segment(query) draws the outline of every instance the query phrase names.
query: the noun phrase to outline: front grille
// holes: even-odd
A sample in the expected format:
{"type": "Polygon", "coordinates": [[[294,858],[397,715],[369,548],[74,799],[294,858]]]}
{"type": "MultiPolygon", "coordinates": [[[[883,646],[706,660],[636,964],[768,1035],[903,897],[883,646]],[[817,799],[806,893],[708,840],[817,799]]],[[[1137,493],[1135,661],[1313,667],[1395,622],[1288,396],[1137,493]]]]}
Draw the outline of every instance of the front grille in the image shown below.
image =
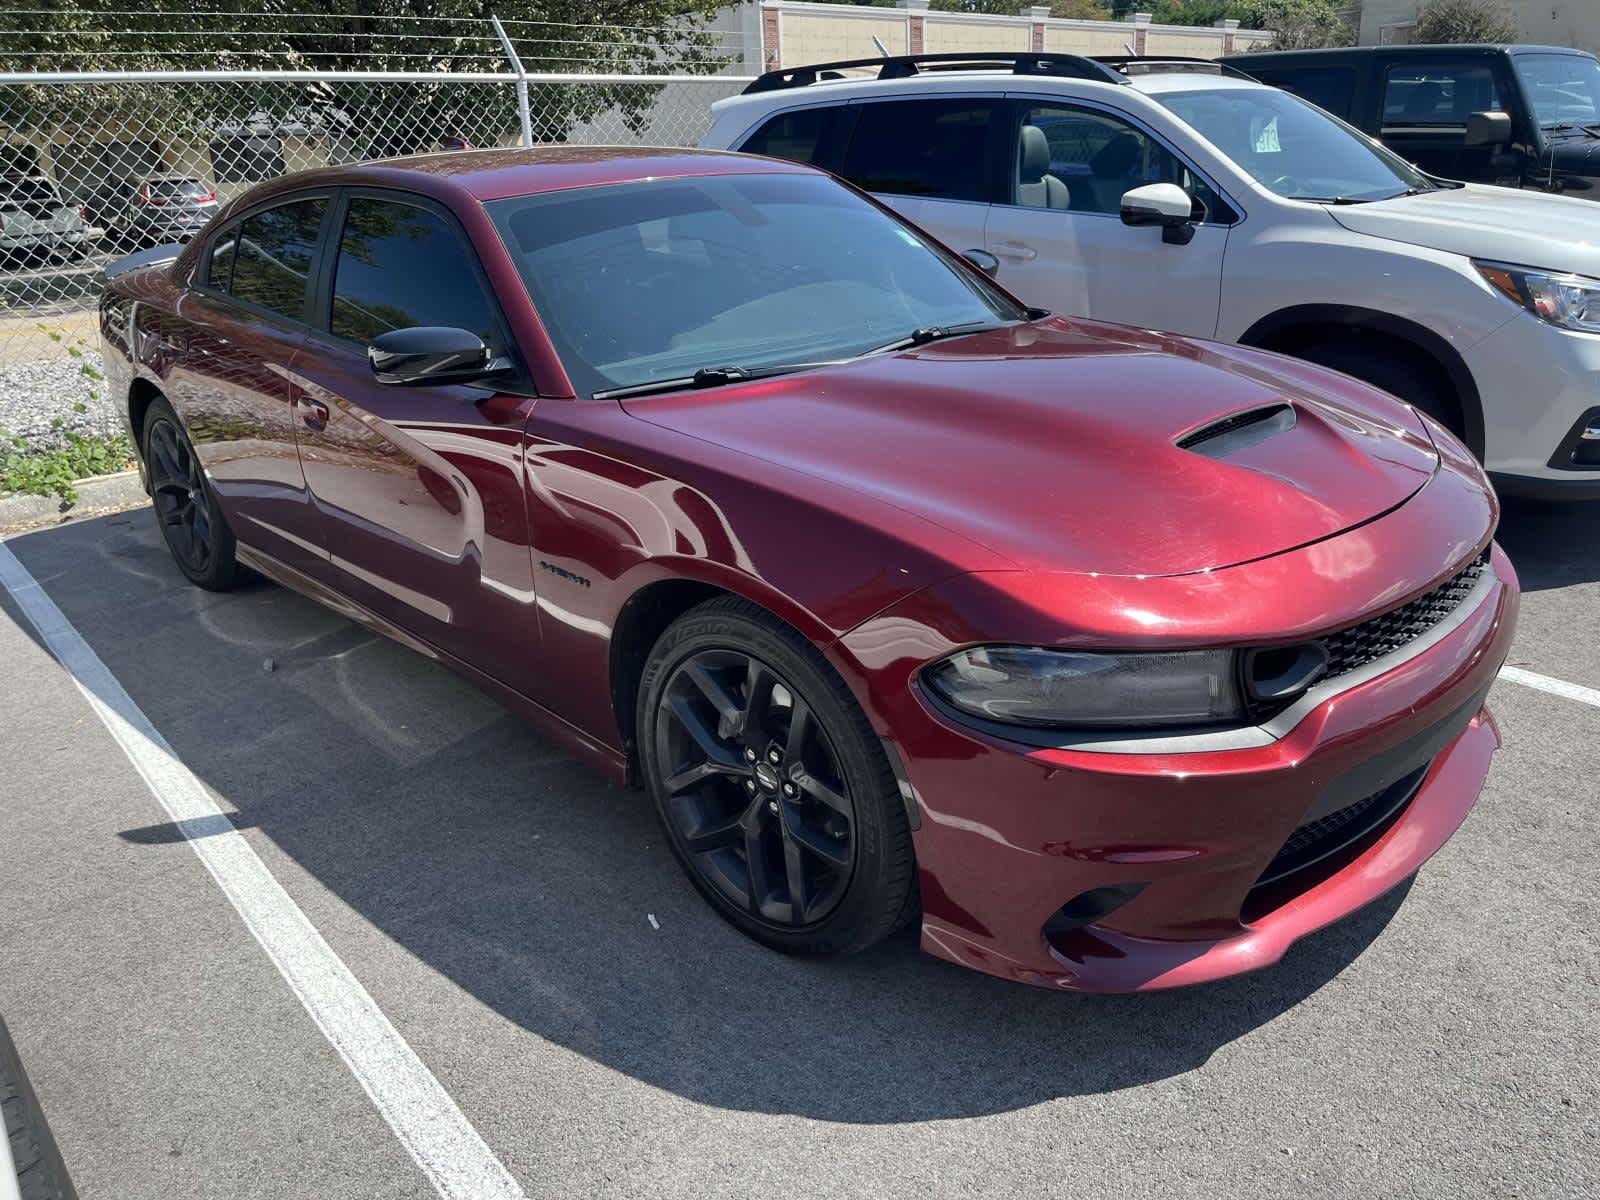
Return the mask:
{"type": "Polygon", "coordinates": [[[1297,827],[1253,886],[1258,888],[1277,882],[1334,854],[1373,832],[1404,808],[1417,791],[1428,769],[1428,764],[1424,764],[1401,779],[1378,791],[1335,811],[1297,827]]]}
{"type": "Polygon", "coordinates": [[[1489,552],[1485,550],[1461,571],[1439,587],[1389,612],[1321,639],[1330,657],[1324,678],[1332,678],[1353,671],[1403,647],[1432,629],[1454,612],[1472,591],[1488,566],[1489,552]]]}

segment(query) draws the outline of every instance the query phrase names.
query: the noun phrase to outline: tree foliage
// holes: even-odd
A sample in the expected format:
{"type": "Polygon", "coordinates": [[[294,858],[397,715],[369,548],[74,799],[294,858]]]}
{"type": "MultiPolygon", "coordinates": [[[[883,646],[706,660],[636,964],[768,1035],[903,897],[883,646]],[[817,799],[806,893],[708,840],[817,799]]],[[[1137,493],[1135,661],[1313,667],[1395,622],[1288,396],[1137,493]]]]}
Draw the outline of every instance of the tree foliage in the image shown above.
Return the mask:
{"type": "Polygon", "coordinates": [[[1224,19],[1237,19],[1244,28],[1273,30],[1276,35],[1270,49],[1294,49],[1353,44],[1355,33],[1343,20],[1333,0],[1147,0],[1116,0],[1115,8],[1118,18],[1125,18],[1133,11],[1150,11],[1156,24],[1211,26],[1224,19]]]}
{"type": "MultiPolygon", "coordinates": [[[[0,45],[0,69],[11,72],[270,68],[332,71],[503,72],[510,68],[487,20],[492,11],[504,21],[528,72],[713,73],[729,59],[706,26],[724,0],[482,0],[255,0],[244,13],[238,0],[199,0],[186,6],[144,10],[132,5],[103,7],[45,1],[32,9],[7,15],[13,31],[0,45]]],[[[406,125],[392,119],[368,131],[395,152],[428,144],[462,123],[463,87],[426,82],[341,85],[274,102],[289,89],[265,93],[261,103],[277,109],[336,105],[348,115],[370,103],[407,115],[406,125]]],[[[540,93],[539,135],[561,141],[575,123],[616,107],[633,123],[641,122],[659,89],[648,85],[571,86],[540,93]]],[[[164,117],[217,118],[239,105],[238,89],[192,87],[175,107],[169,101],[178,93],[147,87],[140,92],[164,117]]],[[[510,87],[479,87],[471,93],[474,123],[482,126],[486,106],[511,129],[516,125],[515,97],[510,87]]],[[[50,96],[31,88],[30,101],[49,109],[50,96]]],[[[16,112],[0,112],[0,123],[16,123],[16,112]]]]}
{"type": "Polygon", "coordinates": [[[1412,42],[1420,44],[1502,43],[1519,41],[1521,34],[1517,22],[1505,5],[1495,0],[1431,0],[1419,12],[1411,37],[1412,42]]]}

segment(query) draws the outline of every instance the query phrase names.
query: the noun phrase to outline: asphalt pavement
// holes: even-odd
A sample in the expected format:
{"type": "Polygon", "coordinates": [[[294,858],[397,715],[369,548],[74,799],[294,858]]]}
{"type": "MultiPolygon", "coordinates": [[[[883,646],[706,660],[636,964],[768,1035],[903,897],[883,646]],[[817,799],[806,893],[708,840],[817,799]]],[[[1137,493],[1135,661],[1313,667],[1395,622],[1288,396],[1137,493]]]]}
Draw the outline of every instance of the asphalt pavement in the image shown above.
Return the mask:
{"type": "MultiPolygon", "coordinates": [[[[360,1059],[336,1040],[199,847],[208,836],[242,839],[527,1197],[1183,1196],[1594,1197],[1600,1194],[1600,835],[1596,835],[1600,708],[1502,681],[1490,697],[1506,738],[1485,794],[1462,830],[1409,886],[1296,946],[1278,968],[1199,989],[1135,997],[1083,997],[1014,986],[921,957],[910,935],[843,963],[783,959],[745,940],[711,914],[673,864],[643,795],[604,785],[444,669],[265,582],[219,597],[186,586],[143,509],[14,536],[7,547],[230,822],[180,829],[88,698],[52,655],[16,597],[0,589],[0,1008],[79,1193],[86,1198],[421,1197],[440,1193],[360,1059]]],[[[1513,507],[1502,534],[1528,590],[1513,662],[1532,672],[1600,689],[1600,508],[1513,507]]]]}

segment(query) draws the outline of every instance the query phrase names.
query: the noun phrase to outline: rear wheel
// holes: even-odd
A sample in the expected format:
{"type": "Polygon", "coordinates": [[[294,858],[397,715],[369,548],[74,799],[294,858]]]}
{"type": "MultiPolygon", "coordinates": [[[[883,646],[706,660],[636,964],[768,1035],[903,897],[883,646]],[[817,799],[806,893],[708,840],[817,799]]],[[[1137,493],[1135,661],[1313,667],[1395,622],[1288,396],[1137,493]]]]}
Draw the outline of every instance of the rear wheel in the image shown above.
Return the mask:
{"type": "Polygon", "coordinates": [[[236,587],[247,576],[235,557],[235,539],[220,510],[193,447],[167,400],[155,399],[146,413],[143,442],[153,501],[162,534],[175,563],[190,581],[207,590],[222,591],[236,587]]]}
{"type": "Polygon", "coordinates": [[[637,726],[642,771],[672,848],[696,886],[722,916],[751,937],[785,953],[836,954],[865,949],[891,932],[913,912],[914,863],[907,819],[892,770],[855,699],[823,657],[798,633],[747,601],[728,596],[700,605],[672,624],[656,643],[641,681],[637,726]]]}

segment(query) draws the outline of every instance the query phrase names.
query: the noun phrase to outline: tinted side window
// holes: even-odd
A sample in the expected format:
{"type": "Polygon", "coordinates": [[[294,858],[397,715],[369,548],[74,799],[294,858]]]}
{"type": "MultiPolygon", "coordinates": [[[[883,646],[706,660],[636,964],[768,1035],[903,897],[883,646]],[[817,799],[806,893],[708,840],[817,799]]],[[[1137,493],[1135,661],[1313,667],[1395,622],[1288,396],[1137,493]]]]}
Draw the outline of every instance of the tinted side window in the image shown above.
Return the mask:
{"type": "Polygon", "coordinates": [[[820,154],[826,153],[828,142],[843,110],[840,105],[778,114],[770,119],[740,147],[743,152],[769,156],[804,163],[818,163],[820,154]]]}
{"type": "Polygon", "coordinates": [[[434,212],[402,203],[359,197],[351,200],[345,219],[334,276],[331,330],[337,336],[365,343],[389,330],[421,326],[450,326],[471,330],[492,344],[496,340],[493,309],[468,258],[469,250],[447,221],[434,212]]]}
{"type": "Polygon", "coordinates": [[[1355,68],[1339,68],[1322,68],[1270,69],[1253,73],[1263,82],[1283,89],[1343,119],[1349,120],[1355,87],[1355,68]]]}
{"type": "Polygon", "coordinates": [[[998,100],[962,99],[918,100],[862,104],[843,167],[843,176],[867,191],[928,198],[989,201],[987,151],[989,128],[1002,117],[998,100]]]}
{"type": "Polygon", "coordinates": [[[247,217],[240,226],[229,292],[239,299],[296,320],[303,320],[309,274],[315,256],[317,240],[328,202],[324,197],[276,206],[247,217]]]}
{"type": "Polygon", "coordinates": [[[1388,69],[1383,112],[1383,128],[1425,126],[1464,129],[1472,113],[1484,111],[1505,111],[1493,71],[1487,65],[1429,64],[1394,65],[1388,69]]]}

